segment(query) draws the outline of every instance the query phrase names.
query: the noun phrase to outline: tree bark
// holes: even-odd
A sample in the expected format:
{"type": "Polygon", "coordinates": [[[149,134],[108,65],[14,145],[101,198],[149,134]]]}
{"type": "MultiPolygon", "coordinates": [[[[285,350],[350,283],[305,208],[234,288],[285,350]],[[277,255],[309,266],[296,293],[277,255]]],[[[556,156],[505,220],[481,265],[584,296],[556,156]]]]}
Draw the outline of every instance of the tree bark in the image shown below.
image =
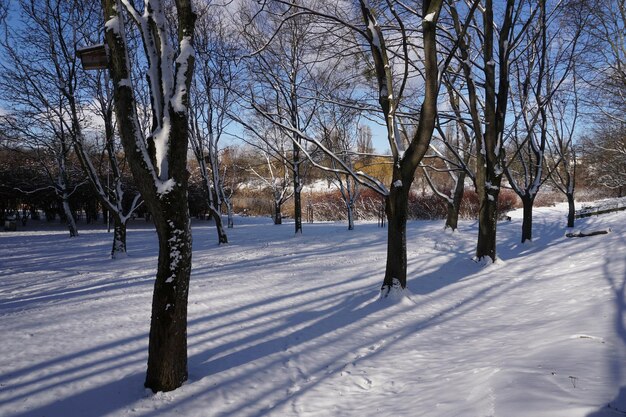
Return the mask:
{"type": "Polygon", "coordinates": [[[70,237],[78,237],[78,231],[76,223],[69,202],[69,197],[65,193],[62,197],[62,205],[64,214],[66,218],[66,222],[69,231],[70,237]]]}
{"type": "Polygon", "coordinates": [[[281,225],[282,223],[281,204],[280,204],[277,202],[275,202],[274,207],[274,218],[273,216],[274,224],[277,225],[281,225]]]}
{"type": "Polygon", "coordinates": [[[155,392],[175,390],[187,379],[187,311],[188,289],[191,268],[192,242],[186,195],[186,187],[174,187],[179,189],[173,190],[152,208],[159,241],[158,269],[154,289],[150,331],[148,365],[145,386],[155,392]]]}
{"type": "Polygon", "coordinates": [[[389,194],[386,198],[386,212],[388,223],[387,256],[385,275],[382,286],[383,296],[386,296],[391,290],[394,285],[394,280],[397,280],[402,289],[406,287],[407,279],[407,258],[406,235],[406,228],[408,208],[408,200],[410,185],[410,181],[405,186],[404,182],[401,186],[392,186],[389,194]]]}
{"type": "MultiPolygon", "coordinates": [[[[501,164],[502,140],[502,134],[504,130],[509,87],[509,34],[512,27],[512,23],[514,0],[507,0],[503,23],[498,31],[498,37],[494,36],[493,0],[487,0],[484,7],[483,20],[484,37],[483,46],[485,80],[484,119],[485,127],[482,138],[477,138],[476,181],[480,204],[479,213],[479,232],[476,249],[476,260],[483,260],[486,256],[495,262],[496,254],[497,205],[503,171],[501,164]],[[496,89],[495,59],[499,59],[498,77],[498,85],[496,89]],[[499,56],[494,57],[494,38],[498,41],[499,56]]],[[[472,78],[469,73],[467,79],[472,78]]]]}
{"type": "Polygon", "coordinates": [[[228,244],[228,238],[226,233],[224,229],[223,223],[220,212],[211,204],[209,204],[209,210],[213,219],[214,219],[218,236],[218,244],[228,244]]]}
{"type": "Polygon", "coordinates": [[[346,207],[347,207],[348,228],[348,230],[353,230],[354,228],[354,220],[353,216],[354,208],[354,203],[351,201],[347,201],[346,207]]]}
{"type": "Polygon", "coordinates": [[[111,253],[111,258],[114,259],[120,256],[125,256],[127,251],[126,246],[126,235],[127,227],[126,222],[121,219],[117,214],[114,218],[114,222],[113,241],[111,253]]]}
{"type": "Polygon", "coordinates": [[[575,219],[575,204],[574,197],[573,193],[566,193],[566,196],[568,204],[568,215],[567,226],[568,228],[572,228],[574,227],[575,219]]]}
{"type": "Polygon", "coordinates": [[[445,225],[445,229],[449,228],[454,231],[458,228],[458,219],[460,210],[460,206],[464,195],[465,185],[465,180],[466,174],[463,170],[458,174],[458,178],[455,187],[453,191],[452,202],[448,202],[447,209],[447,216],[445,225]]]}
{"type": "MultiPolygon", "coordinates": [[[[490,257],[492,261],[496,261],[496,243],[497,221],[498,212],[497,208],[498,194],[499,196],[500,177],[492,178],[493,181],[497,181],[496,189],[493,187],[479,187],[479,199],[480,203],[479,212],[479,228],[475,258],[478,262],[486,257],[490,257]]],[[[480,168],[477,172],[478,185],[485,182],[480,181],[480,168]]]]}
{"type": "Polygon", "coordinates": [[[522,196],[523,212],[522,233],[521,242],[523,243],[527,241],[532,241],[532,216],[534,201],[534,197],[528,196],[522,196]]]}
{"type": "MultiPolygon", "coordinates": [[[[302,233],[302,212],[301,193],[301,189],[300,166],[299,156],[296,156],[295,151],[296,148],[294,146],[294,195],[293,193],[294,201],[294,212],[295,234],[302,233]],[[298,159],[296,162],[296,157],[298,159]]],[[[298,149],[298,155],[299,153],[299,147],[298,149]]]]}

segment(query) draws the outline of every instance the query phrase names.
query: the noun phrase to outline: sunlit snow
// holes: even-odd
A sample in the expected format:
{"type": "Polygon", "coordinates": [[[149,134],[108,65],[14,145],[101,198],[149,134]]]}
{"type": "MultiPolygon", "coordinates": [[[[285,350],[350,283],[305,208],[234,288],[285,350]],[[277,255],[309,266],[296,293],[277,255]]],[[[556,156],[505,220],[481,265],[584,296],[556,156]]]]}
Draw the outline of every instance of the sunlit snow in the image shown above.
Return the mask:
{"type": "Polygon", "coordinates": [[[295,239],[290,225],[274,226],[270,219],[237,218],[226,246],[215,246],[213,223],[193,222],[193,266],[189,304],[189,382],[173,392],[154,394],[144,389],[151,302],[158,246],[155,231],[143,220],[132,223],[128,232],[128,258],[109,260],[111,236],[103,226],[82,227],[81,236],[70,240],[62,226],[45,224],[38,232],[31,221],[25,231],[0,233],[0,416],[186,416],[273,416],[596,417],[622,415],[607,406],[626,412],[626,286],[626,211],[577,220],[577,230],[612,229],[610,234],[578,238],[565,238],[567,205],[536,209],[533,245],[520,245],[521,211],[511,212],[512,221],[499,223],[498,261],[485,267],[472,261],[477,231],[476,222],[461,221],[457,233],[445,233],[442,221],[413,221],[408,224],[408,288],[397,303],[379,299],[384,270],[387,231],[372,223],[358,223],[352,232],[342,223],[306,223],[303,234],[295,239]]]}

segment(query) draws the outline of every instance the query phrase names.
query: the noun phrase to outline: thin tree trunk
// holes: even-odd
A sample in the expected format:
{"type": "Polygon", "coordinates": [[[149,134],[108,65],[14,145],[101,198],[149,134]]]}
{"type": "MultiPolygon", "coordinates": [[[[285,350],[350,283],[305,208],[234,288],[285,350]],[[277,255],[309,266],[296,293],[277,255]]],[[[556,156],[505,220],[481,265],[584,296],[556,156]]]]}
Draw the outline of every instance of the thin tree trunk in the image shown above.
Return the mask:
{"type": "Polygon", "coordinates": [[[466,175],[464,171],[461,171],[458,175],[457,183],[453,192],[452,202],[448,202],[447,209],[447,216],[445,226],[444,228],[449,228],[454,231],[458,228],[458,219],[460,210],[460,206],[464,195],[465,184],[465,179],[466,175]]]}
{"type": "Polygon", "coordinates": [[[301,191],[301,187],[300,168],[299,163],[294,163],[294,195],[293,193],[294,201],[294,210],[295,234],[302,233],[302,214],[301,191]]]}
{"type": "Polygon", "coordinates": [[[348,230],[353,230],[354,228],[354,220],[353,218],[354,204],[352,201],[348,201],[346,205],[347,207],[348,226],[348,230]]]}
{"type": "Polygon", "coordinates": [[[227,210],[227,228],[230,229],[234,228],[234,223],[233,214],[232,203],[229,201],[225,201],[226,206],[227,210]]]}
{"type": "Polygon", "coordinates": [[[572,228],[574,227],[575,219],[575,206],[574,197],[573,193],[566,193],[567,200],[568,204],[568,215],[567,226],[568,228],[572,228]]]}
{"type": "Polygon", "coordinates": [[[273,218],[275,226],[276,225],[281,225],[282,223],[281,205],[280,203],[275,201],[274,208],[274,218],[273,218]]]}
{"type": "Polygon", "coordinates": [[[521,242],[532,241],[532,214],[534,201],[534,197],[526,196],[522,196],[523,211],[522,234],[521,242]]]}
{"type": "Polygon", "coordinates": [[[218,244],[228,244],[228,238],[226,233],[224,229],[223,223],[220,212],[216,209],[213,205],[209,204],[209,211],[211,215],[215,222],[217,234],[218,234],[218,244]]]}
{"type": "Polygon", "coordinates": [[[122,220],[119,216],[114,216],[114,226],[113,241],[111,253],[111,258],[114,259],[120,256],[125,256],[127,252],[126,245],[126,235],[127,227],[126,222],[122,220]]]}
{"type": "Polygon", "coordinates": [[[62,205],[64,214],[66,218],[66,222],[69,231],[70,237],[74,237],[78,236],[78,231],[77,227],[69,202],[69,198],[65,193],[62,198],[62,205]]]}

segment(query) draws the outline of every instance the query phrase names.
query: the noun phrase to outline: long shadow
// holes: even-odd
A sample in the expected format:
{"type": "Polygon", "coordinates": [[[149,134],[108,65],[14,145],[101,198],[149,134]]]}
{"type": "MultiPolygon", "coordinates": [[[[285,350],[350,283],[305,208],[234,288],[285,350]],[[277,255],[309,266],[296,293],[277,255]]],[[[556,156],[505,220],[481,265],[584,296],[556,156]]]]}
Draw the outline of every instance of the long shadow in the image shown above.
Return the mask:
{"type": "Polygon", "coordinates": [[[12,417],[25,417],[60,416],[101,417],[122,409],[128,408],[142,396],[144,375],[136,373],[86,390],[77,392],[69,396],[57,399],[53,402],[12,415],[12,417]],[[105,397],[108,401],[102,401],[105,397]]]}
{"type": "MultiPolygon", "coordinates": [[[[615,310],[614,317],[614,325],[616,333],[619,336],[624,346],[621,348],[626,349],[626,327],[623,320],[626,316],[626,270],[623,277],[613,276],[610,270],[610,258],[603,263],[604,272],[604,276],[612,288],[614,295],[615,310]]],[[[598,410],[591,413],[586,417],[605,417],[626,416],[626,386],[621,386],[615,397],[607,404],[603,406],[598,410]]],[[[626,354],[618,355],[619,359],[614,359],[613,362],[608,364],[609,370],[613,373],[612,377],[615,383],[620,383],[624,377],[622,370],[625,366],[626,354]]],[[[623,234],[619,236],[624,247],[626,247],[626,238],[623,234]]]]}
{"type": "MultiPolygon", "coordinates": [[[[190,356],[190,373],[203,377],[217,374],[284,351],[289,347],[298,346],[354,324],[366,326],[365,319],[373,313],[387,306],[381,303],[367,303],[372,298],[373,290],[368,288],[337,291],[328,307],[314,311],[300,311],[288,316],[286,321],[278,323],[273,327],[239,339],[214,349],[206,350],[190,356]],[[304,325],[293,333],[288,330],[299,325],[304,325]],[[236,352],[220,356],[228,350],[236,352]]],[[[95,387],[83,392],[79,392],[56,403],[25,412],[15,417],[47,415],[79,415],[88,417],[107,414],[127,405],[141,397],[143,390],[135,389],[142,386],[143,375],[130,375],[124,379],[95,387]],[[118,401],[103,402],[100,398],[117,398],[123,390],[131,392],[118,401]],[[100,404],[95,409],[83,411],[80,407],[91,402],[100,404]]],[[[493,298],[501,296],[517,284],[500,282],[481,289],[465,299],[407,327],[406,331],[399,334],[390,332],[383,337],[398,336],[395,341],[408,337],[429,327],[458,317],[478,307],[493,298]]],[[[332,286],[339,288],[342,282],[314,287],[288,294],[281,293],[273,298],[233,307],[227,311],[201,317],[190,321],[190,336],[195,339],[216,329],[214,328],[194,332],[193,327],[198,324],[211,321],[226,316],[281,302],[297,294],[302,295],[320,293],[332,286]]],[[[427,280],[439,275],[457,274],[430,286],[416,285],[429,293],[475,272],[452,265],[442,266],[426,275],[427,280]]],[[[97,347],[38,364],[16,372],[22,375],[52,364],[60,364],[81,356],[86,357],[95,352],[105,350],[112,345],[103,345],[97,347]]],[[[298,255],[308,257],[316,256],[321,252],[325,255],[332,255],[333,247],[325,249],[306,249],[281,261],[285,266],[298,255]]],[[[260,312],[249,319],[285,312],[290,306],[282,306],[260,312]]],[[[339,357],[328,359],[314,371],[320,373],[327,364],[337,364],[339,357]]],[[[145,334],[114,342],[117,346],[140,338],[147,339],[145,334]]],[[[358,241],[358,235],[346,246],[363,247],[363,243],[358,241]]],[[[260,260],[250,260],[243,267],[254,268],[260,260]]],[[[219,274],[232,269],[234,265],[226,265],[218,270],[219,274]]],[[[94,292],[107,291],[118,287],[94,288],[94,292]]],[[[263,264],[276,263],[276,259],[262,259],[263,264]]],[[[320,298],[316,295],[309,303],[319,302],[320,298]]],[[[319,344],[308,349],[323,349],[319,344]]],[[[247,405],[242,404],[232,415],[247,405]]],[[[472,263],[464,257],[460,262],[472,263]]],[[[623,304],[624,288],[622,284],[621,290],[623,304]]],[[[126,366],[111,364],[107,369],[117,366],[126,366]]],[[[339,337],[350,337],[343,332],[339,337]]],[[[382,348],[371,355],[382,353],[382,348]]],[[[419,269],[420,264],[416,263],[413,268],[419,269]]],[[[278,358],[272,365],[282,360],[278,358]]],[[[626,330],[623,337],[626,342],[626,330]]],[[[138,353],[137,349],[130,354],[138,353]]],[[[105,362],[112,361],[108,357],[105,362]]]]}
{"type": "MultiPolygon", "coordinates": [[[[328,309],[314,312],[299,312],[291,316],[282,324],[265,333],[257,335],[247,342],[253,342],[256,337],[259,342],[237,350],[237,345],[246,346],[246,341],[238,340],[232,343],[228,348],[234,352],[224,356],[215,357],[216,351],[208,350],[193,356],[190,362],[190,370],[197,378],[202,378],[255,362],[265,357],[274,357],[271,361],[252,371],[247,371],[246,378],[252,372],[258,375],[279,365],[287,358],[278,354],[284,352],[289,355],[288,349],[309,345],[310,347],[299,351],[297,355],[305,357],[321,353],[326,345],[330,345],[370,327],[373,324],[365,319],[372,314],[381,311],[390,306],[384,302],[372,300],[373,291],[370,287],[354,291],[357,295],[343,297],[328,309]],[[333,335],[331,339],[324,339],[324,343],[311,346],[309,342],[329,334],[333,335]],[[288,329],[306,322],[310,323],[293,332],[285,333],[288,329]],[[337,334],[337,330],[350,326],[350,332],[337,334]],[[282,334],[268,340],[264,340],[266,336],[282,332],[282,334]]],[[[383,354],[389,347],[422,331],[460,317],[478,308],[491,300],[503,296],[520,283],[503,280],[476,290],[470,295],[427,316],[406,326],[403,330],[393,329],[376,335],[376,340],[367,340],[359,346],[352,346],[348,352],[338,350],[331,355],[326,355],[315,367],[308,370],[307,374],[316,376],[312,381],[300,381],[298,391],[275,402],[273,409],[283,405],[304,394],[320,384],[326,379],[340,372],[345,365],[383,354]],[[383,347],[372,349],[372,345],[380,342],[384,341],[383,347]],[[357,351],[365,352],[350,358],[357,351]]],[[[258,408],[262,400],[280,392],[287,391],[294,380],[275,384],[270,388],[259,388],[259,392],[245,401],[228,410],[225,415],[237,415],[260,416],[266,413],[258,408]],[[251,414],[247,412],[250,408],[258,410],[251,414]]],[[[220,382],[226,390],[232,384],[236,385],[242,382],[242,376],[233,376],[220,382]]],[[[419,309],[419,304],[405,307],[405,311],[419,309]]],[[[377,320],[384,321],[392,319],[383,314],[377,320]]],[[[163,413],[175,406],[159,410],[163,413]]]]}

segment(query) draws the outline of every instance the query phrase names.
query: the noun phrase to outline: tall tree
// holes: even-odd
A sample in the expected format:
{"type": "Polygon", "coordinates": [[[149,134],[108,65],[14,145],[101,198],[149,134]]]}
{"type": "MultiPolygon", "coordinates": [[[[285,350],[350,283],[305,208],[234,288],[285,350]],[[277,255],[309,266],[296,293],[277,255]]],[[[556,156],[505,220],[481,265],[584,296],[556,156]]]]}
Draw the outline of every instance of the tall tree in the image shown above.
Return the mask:
{"type": "Polygon", "coordinates": [[[375,6],[364,0],[359,0],[357,13],[353,14],[340,9],[336,4],[314,4],[308,5],[278,0],[283,4],[300,11],[292,16],[299,16],[304,13],[317,16],[326,32],[343,35],[341,43],[343,54],[355,54],[364,59],[362,71],[369,75],[374,85],[378,111],[383,119],[387,129],[387,138],[392,152],[393,168],[391,189],[386,188],[380,181],[348,168],[334,153],[318,141],[302,133],[295,124],[281,123],[295,134],[313,143],[334,160],[343,172],[349,173],[361,183],[370,187],[385,196],[388,222],[387,259],[381,293],[384,298],[395,288],[400,290],[406,288],[407,268],[406,229],[409,195],[415,172],[428,148],[435,124],[439,86],[439,75],[436,32],[438,19],[443,2],[423,0],[417,10],[403,3],[383,2],[375,6]],[[416,76],[420,77],[423,91],[420,95],[416,105],[419,110],[407,108],[416,126],[410,138],[401,128],[399,110],[406,102],[405,92],[409,90],[409,80],[416,76]],[[365,49],[356,41],[356,50],[345,46],[345,39],[354,39],[356,37],[365,42],[365,49]],[[414,36],[420,36],[421,49],[418,57],[412,52],[416,42],[414,36]],[[415,25],[409,29],[408,24],[415,25]]]}
{"type": "Polygon", "coordinates": [[[550,171],[546,170],[546,154],[548,150],[550,123],[549,108],[554,96],[562,87],[566,81],[569,87],[576,57],[579,52],[578,44],[581,29],[587,23],[583,22],[571,28],[562,21],[565,9],[561,2],[554,3],[541,0],[537,2],[538,16],[523,36],[519,46],[522,51],[512,63],[512,82],[510,98],[513,121],[512,126],[505,134],[509,156],[503,153],[505,174],[511,187],[520,198],[523,205],[522,242],[532,240],[532,217],[534,201],[541,187],[550,177],[550,171]]]}
{"type": "MultiPolygon", "coordinates": [[[[199,8],[199,17],[196,23],[196,48],[197,60],[203,64],[196,66],[196,75],[192,86],[191,125],[191,144],[198,163],[205,190],[207,194],[210,212],[215,222],[219,243],[227,243],[228,239],[221,218],[221,208],[225,202],[227,207],[231,207],[224,185],[224,180],[221,175],[220,152],[220,141],[230,121],[226,114],[233,103],[233,85],[236,81],[237,71],[235,64],[237,48],[228,38],[228,31],[224,24],[224,8],[209,4],[199,8]]],[[[233,227],[232,210],[228,210],[228,229],[233,227]]]]}
{"type": "Polygon", "coordinates": [[[250,77],[253,81],[247,99],[250,108],[257,116],[268,117],[275,121],[285,136],[290,138],[292,143],[289,155],[289,161],[293,185],[294,216],[295,234],[302,233],[302,201],[301,194],[304,183],[307,159],[305,156],[307,143],[303,136],[311,126],[317,107],[317,102],[311,94],[315,77],[312,71],[312,66],[321,61],[315,23],[310,17],[297,12],[290,4],[275,1],[266,3],[256,12],[249,10],[242,11],[246,30],[244,36],[250,50],[248,64],[250,77]]]}
{"type": "Polygon", "coordinates": [[[124,149],[137,185],[154,220],[158,236],[159,248],[158,265],[154,290],[150,331],[148,365],[145,386],[155,391],[168,391],[178,388],[187,378],[187,305],[191,263],[191,232],[187,196],[188,173],[187,169],[189,92],[194,70],[194,28],[196,16],[189,0],[174,1],[175,45],[172,44],[171,23],[167,18],[164,1],[146,0],[143,9],[139,9],[130,0],[102,0],[105,25],[105,37],[110,53],[110,71],[114,86],[114,99],[118,126],[124,149]],[[152,128],[145,134],[140,125],[126,40],[127,20],[131,21],[141,37],[147,65],[147,82],[149,86],[152,117],[152,128]]]}
{"type": "Polygon", "coordinates": [[[481,20],[476,19],[470,30],[464,32],[460,23],[459,12],[455,4],[450,7],[456,35],[459,40],[459,61],[462,67],[467,91],[465,98],[470,116],[472,130],[476,138],[476,188],[479,198],[479,229],[475,257],[477,261],[487,260],[496,261],[496,236],[498,212],[498,198],[504,170],[502,161],[509,99],[510,77],[510,68],[513,61],[520,58],[515,53],[522,38],[535,18],[538,10],[534,2],[527,0],[518,1],[507,0],[503,8],[495,7],[492,0],[485,0],[480,7],[481,20]]]}
{"type": "Polygon", "coordinates": [[[579,117],[579,110],[578,87],[576,72],[574,70],[571,84],[567,91],[558,92],[549,103],[548,110],[550,121],[547,162],[552,182],[558,190],[565,194],[568,204],[567,227],[572,228],[575,222],[575,194],[577,159],[575,138],[579,117]]]}

